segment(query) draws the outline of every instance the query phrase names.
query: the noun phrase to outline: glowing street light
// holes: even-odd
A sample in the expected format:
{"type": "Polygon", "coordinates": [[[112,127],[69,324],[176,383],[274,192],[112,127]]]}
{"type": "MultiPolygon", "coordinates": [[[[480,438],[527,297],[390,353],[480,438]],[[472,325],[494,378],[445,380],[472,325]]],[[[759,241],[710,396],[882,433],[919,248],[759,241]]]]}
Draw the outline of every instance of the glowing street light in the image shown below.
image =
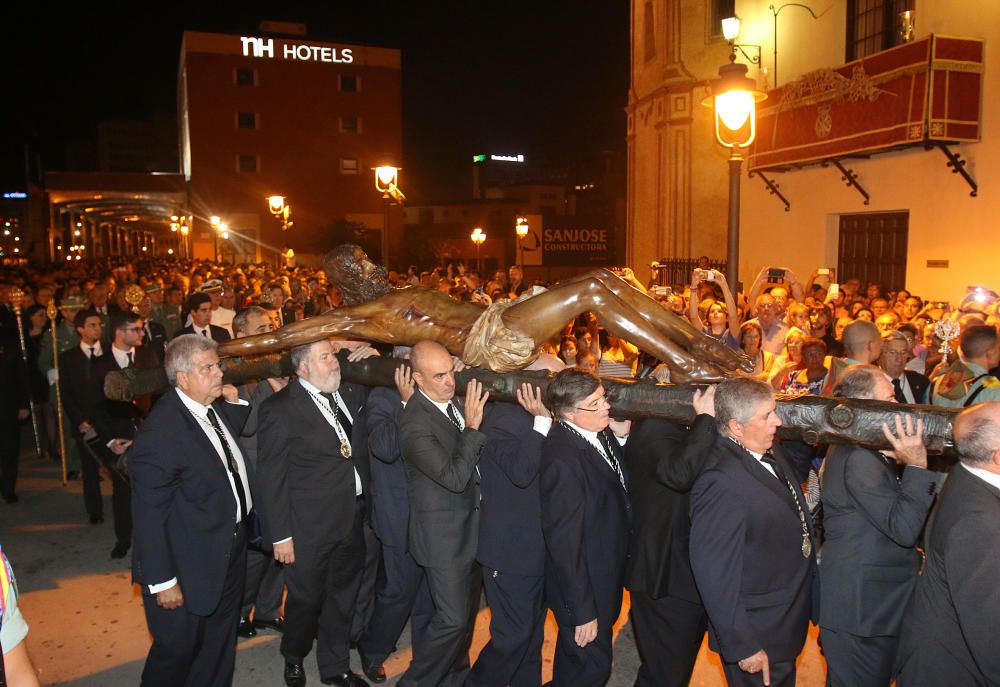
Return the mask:
{"type": "Polygon", "coordinates": [[[401,205],[406,197],[399,188],[398,182],[399,172],[401,168],[389,165],[383,165],[374,168],[375,186],[376,191],[382,194],[384,205],[383,229],[381,235],[381,255],[382,261],[388,268],[389,260],[388,256],[389,208],[392,200],[401,205]]]}
{"type": "Polygon", "coordinates": [[[701,102],[704,106],[713,107],[715,123],[715,134],[719,143],[730,150],[729,167],[729,209],[727,255],[727,279],[731,285],[738,285],[740,181],[740,174],[743,152],[754,141],[756,134],[756,103],[764,100],[767,96],[756,88],[756,83],[747,76],[747,65],[735,62],[735,53],[730,56],[731,63],[719,68],[719,77],[710,83],[710,95],[701,102]]]}
{"type": "Polygon", "coordinates": [[[482,262],[480,252],[481,245],[486,241],[486,234],[481,227],[476,227],[471,234],[470,238],[476,246],[477,265],[479,273],[481,276],[483,271],[482,266],[482,262]]]}
{"type": "Polygon", "coordinates": [[[270,195],[267,200],[270,213],[281,221],[281,227],[283,231],[289,230],[295,224],[290,219],[290,205],[284,196],[278,195],[270,195]]]}
{"type": "Polygon", "coordinates": [[[213,228],[218,229],[221,223],[221,218],[215,214],[210,217],[210,224],[213,228]]]}

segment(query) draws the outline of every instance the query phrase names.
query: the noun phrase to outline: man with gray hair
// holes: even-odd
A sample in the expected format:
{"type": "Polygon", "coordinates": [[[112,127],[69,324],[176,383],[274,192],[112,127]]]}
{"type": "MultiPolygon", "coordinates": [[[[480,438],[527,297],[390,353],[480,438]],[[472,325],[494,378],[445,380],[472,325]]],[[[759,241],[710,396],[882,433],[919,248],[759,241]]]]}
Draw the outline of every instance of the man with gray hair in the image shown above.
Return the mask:
{"type": "Polygon", "coordinates": [[[926,393],[930,382],[927,377],[913,370],[907,368],[907,364],[912,357],[912,347],[906,336],[902,332],[894,330],[883,333],[882,340],[881,353],[877,361],[878,366],[888,376],[893,387],[895,400],[900,403],[924,403],[926,399],[926,393]]]}
{"type": "Polygon", "coordinates": [[[690,508],[691,522],[690,556],[693,573],[709,619],[710,647],[721,655],[728,685],[775,685],[795,685],[795,660],[804,645],[813,605],[813,587],[817,576],[811,518],[803,495],[785,458],[771,450],[775,433],[781,422],[777,415],[774,393],[768,384],[748,378],[734,378],[718,385],[715,397],[716,424],[720,434],[713,449],[714,454],[692,487],[690,508]]]}
{"type": "Polygon", "coordinates": [[[244,459],[235,439],[246,418],[250,406],[239,400],[235,386],[224,385],[214,340],[196,335],[181,335],[166,347],[165,368],[172,389],[162,396],[136,435],[129,458],[134,529],[133,580],[141,586],[148,628],[153,640],[142,676],[142,687],[188,685],[223,687],[233,683],[236,634],[246,561],[246,527],[253,505],[244,459]]]}
{"type": "MultiPolygon", "coordinates": [[[[878,452],[859,445],[837,445],[826,459],[823,469],[823,520],[826,537],[820,569],[821,592],[820,615],[821,638],[828,667],[828,684],[832,687],[889,687],[904,611],[918,577],[921,560],[916,544],[937,491],[937,474],[927,470],[927,453],[923,440],[923,421],[895,416],[895,433],[883,422],[883,432],[894,450],[878,452]]],[[[855,365],[848,367],[835,393],[846,398],[896,402],[893,386],[882,370],[872,365],[855,365]]],[[[891,350],[895,342],[890,340],[883,347],[883,354],[891,350]]]]}
{"type": "Polygon", "coordinates": [[[930,520],[925,538],[926,561],[909,606],[904,616],[897,662],[899,687],[958,687],[1000,684],[1000,654],[997,650],[997,633],[1000,614],[1000,555],[1000,430],[1000,402],[987,402],[965,410],[954,420],[953,431],[961,462],[954,467],[941,492],[938,504],[930,520]]]}

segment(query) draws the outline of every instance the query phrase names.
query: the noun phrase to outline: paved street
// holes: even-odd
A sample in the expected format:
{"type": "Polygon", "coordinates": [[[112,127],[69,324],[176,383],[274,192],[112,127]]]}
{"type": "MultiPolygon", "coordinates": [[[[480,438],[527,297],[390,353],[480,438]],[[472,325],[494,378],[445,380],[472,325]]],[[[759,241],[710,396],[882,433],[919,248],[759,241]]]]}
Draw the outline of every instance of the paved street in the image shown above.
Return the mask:
{"type": "MultiPolygon", "coordinates": [[[[73,481],[65,489],[60,485],[57,465],[24,456],[18,490],[22,502],[13,506],[0,503],[0,541],[12,562],[22,594],[21,608],[31,627],[27,645],[41,676],[42,684],[81,687],[134,687],[138,682],[149,641],[137,588],[130,584],[129,560],[111,561],[108,556],[114,543],[109,496],[105,498],[106,522],[100,526],[89,526],[83,507],[80,481],[73,481]]],[[[240,640],[235,685],[242,686],[279,687],[283,684],[277,634],[268,631],[251,640],[240,640]]],[[[633,684],[638,662],[633,636],[622,612],[615,647],[615,667],[609,686],[622,687],[633,684]]],[[[801,660],[798,684],[804,687],[821,687],[824,671],[813,631],[801,660]]],[[[691,685],[707,687],[725,684],[717,658],[705,644],[702,649],[691,685]]],[[[393,686],[410,659],[409,638],[405,633],[399,644],[401,650],[385,665],[393,686]]],[[[484,608],[479,615],[472,653],[474,658],[488,638],[489,610],[484,608]]],[[[546,629],[544,677],[549,679],[556,627],[550,616],[546,629]]],[[[310,685],[321,684],[312,655],[305,662],[310,685]]],[[[101,486],[110,487],[106,477],[101,486]]]]}

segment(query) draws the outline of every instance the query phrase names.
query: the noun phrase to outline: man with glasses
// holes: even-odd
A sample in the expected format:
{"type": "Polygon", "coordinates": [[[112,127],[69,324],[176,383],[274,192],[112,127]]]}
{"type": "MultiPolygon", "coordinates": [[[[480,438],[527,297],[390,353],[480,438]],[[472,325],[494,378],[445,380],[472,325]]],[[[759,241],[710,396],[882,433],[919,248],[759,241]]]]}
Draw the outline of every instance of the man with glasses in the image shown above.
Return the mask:
{"type": "Polygon", "coordinates": [[[542,528],[546,551],[545,571],[547,600],[559,627],[553,670],[553,685],[604,685],[610,675],[612,663],[612,627],[620,612],[628,549],[631,514],[622,448],[629,434],[630,421],[610,421],[610,407],[598,377],[577,369],[565,369],[552,379],[545,393],[545,404],[557,419],[544,440],[539,478],[542,528]]]}
{"type": "Polygon", "coordinates": [[[166,348],[165,370],[172,389],[162,396],[137,434],[128,458],[133,492],[132,509],[135,531],[132,565],[133,579],[141,588],[148,629],[153,639],[142,676],[142,687],[189,685],[224,687],[232,684],[235,661],[236,631],[246,568],[246,525],[254,506],[243,455],[235,439],[250,407],[239,399],[236,387],[224,385],[215,342],[204,336],[188,335],[173,339],[166,348]]]}
{"type": "Polygon", "coordinates": [[[894,390],[894,397],[897,402],[910,404],[926,402],[926,393],[930,383],[927,377],[915,371],[906,369],[907,364],[912,357],[912,348],[904,334],[898,331],[883,332],[881,352],[877,364],[889,378],[894,390]]]}

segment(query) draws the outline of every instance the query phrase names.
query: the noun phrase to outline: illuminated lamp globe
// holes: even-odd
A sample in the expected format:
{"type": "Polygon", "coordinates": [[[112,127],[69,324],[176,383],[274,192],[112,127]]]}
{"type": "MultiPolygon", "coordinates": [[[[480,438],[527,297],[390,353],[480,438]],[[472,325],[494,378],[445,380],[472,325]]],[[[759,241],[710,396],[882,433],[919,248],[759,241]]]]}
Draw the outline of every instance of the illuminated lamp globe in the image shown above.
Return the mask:
{"type": "Polygon", "coordinates": [[[275,215],[279,215],[283,212],[285,205],[285,200],[284,196],[278,195],[272,195],[267,198],[270,212],[275,215]]]}
{"type": "Polygon", "coordinates": [[[731,63],[719,68],[719,77],[710,83],[711,94],[703,100],[701,104],[714,108],[716,137],[721,145],[731,148],[740,148],[749,146],[756,137],[756,103],[765,100],[768,96],[756,88],[756,83],[747,76],[747,65],[739,63],[731,63]]]}
{"type": "Polygon", "coordinates": [[[392,166],[379,166],[375,168],[375,182],[376,190],[383,193],[388,191],[394,187],[398,186],[398,174],[399,168],[392,166]]]}
{"type": "Polygon", "coordinates": [[[721,19],[722,30],[725,40],[729,41],[733,41],[738,37],[740,29],[740,19],[735,16],[721,19]]]}

